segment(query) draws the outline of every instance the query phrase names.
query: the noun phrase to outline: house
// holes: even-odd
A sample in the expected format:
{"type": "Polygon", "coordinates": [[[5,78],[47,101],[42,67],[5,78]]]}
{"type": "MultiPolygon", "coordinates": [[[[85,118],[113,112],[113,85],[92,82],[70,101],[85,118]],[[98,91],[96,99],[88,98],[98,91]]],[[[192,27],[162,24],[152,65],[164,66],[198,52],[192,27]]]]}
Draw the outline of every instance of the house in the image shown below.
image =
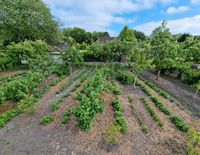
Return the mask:
{"type": "Polygon", "coordinates": [[[50,49],[50,54],[56,63],[61,64],[62,62],[61,56],[63,51],[69,48],[69,45],[68,44],[64,42],[59,42],[61,43],[57,43],[53,45],[50,49]]]}

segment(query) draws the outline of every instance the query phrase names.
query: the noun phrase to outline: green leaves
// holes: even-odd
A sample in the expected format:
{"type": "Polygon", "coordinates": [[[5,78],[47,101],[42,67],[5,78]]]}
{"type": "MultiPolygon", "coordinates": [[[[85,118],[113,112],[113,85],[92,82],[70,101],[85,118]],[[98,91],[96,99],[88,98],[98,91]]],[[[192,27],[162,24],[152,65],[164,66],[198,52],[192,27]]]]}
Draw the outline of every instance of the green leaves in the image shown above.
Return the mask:
{"type": "Polygon", "coordinates": [[[26,95],[27,94],[34,90],[43,79],[44,78],[43,74],[36,72],[30,72],[25,76],[7,83],[6,85],[0,88],[0,93],[1,91],[0,98],[0,103],[3,103],[8,100],[18,101],[24,98],[26,95]]]}
{"type": "Polygon", "coordinates": [[[180,118],[176,116],[172,116],[170,119],[178,128],[180,130],[184,132],[187,132],[189,128],[189,126],[180,118]]]}
{"type": "Polygon", "coordinates": [[[47,115],[49,116],[44,116],[40,121],[41,126],[42,125],[46,125],[54,120],[54,119],[52,115],[47,115]]]}
{"type": "Polygon", "coordinates": [[[23,41],[27,39],[35,40],[40,39],[44,40],[50,43],[54,41],[57,38],[58,22],[54,20],[52,14],[51,16],[50,10],[45,4],[43,1],[39,0],[35,1],[36,0],[7,0],[5,1],[0,1],[0,19],[1,21],[0,26],[1,32],[0,30],[0,35],[5,43],[12,42],[16,42],[23,41]]]}

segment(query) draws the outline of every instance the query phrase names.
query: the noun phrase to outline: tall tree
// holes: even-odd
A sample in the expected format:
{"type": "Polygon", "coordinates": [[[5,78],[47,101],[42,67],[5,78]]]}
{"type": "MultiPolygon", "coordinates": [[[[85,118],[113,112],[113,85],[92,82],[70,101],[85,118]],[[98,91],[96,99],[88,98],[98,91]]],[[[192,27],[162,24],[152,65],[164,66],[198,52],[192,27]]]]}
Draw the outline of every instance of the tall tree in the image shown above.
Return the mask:
{"type": "Polygon", "coordinates": [[[0,34],[1,38],[0,39],[4,41],[3,42],[4,44],[8,44],[11,42],[18,42],[26,40],[36,40],[40,39],[46,41],[50,43],[54,41],[57,36],[57,31],[59,26],[58,22],[54,20],[53,16],[51,15],[50,10],[44,3],[42,0],[1,0],[0,3],[0,34]]]}
{"type": "Polygon", "coordinates": [[[176,61],[177,55],[177,48],[178,48],[176,43],[173,39],[171,34],[169,30],[166,26],[167,22],[163,21],[161,26],[157,27],[152,33],[150,37],[151,41],[152,48],[151,53],[154,59],[154,63],[158,71],[157,74],[157,78],[158,80],[162,69],[166,69],[172,66],[175,61],[176,61]]]}

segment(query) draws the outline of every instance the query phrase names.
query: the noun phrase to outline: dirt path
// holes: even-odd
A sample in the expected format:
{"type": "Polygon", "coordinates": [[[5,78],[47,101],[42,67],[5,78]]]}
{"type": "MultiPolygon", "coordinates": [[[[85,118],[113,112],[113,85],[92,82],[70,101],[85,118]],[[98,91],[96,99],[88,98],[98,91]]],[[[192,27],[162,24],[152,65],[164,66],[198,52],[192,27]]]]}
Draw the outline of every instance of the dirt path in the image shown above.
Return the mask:
{"type": "Polygon", "coordinates": [[[158,87],[159,87],[167,91],[170,95],[174,97],[180,101],[180,104],[184,106],[187,109],[193,113],[198,114],[196,113],[200,113],[200,94],[198,94],[196,98],[191,97],[195,94],[193,93],[195,93],[189,85],[185,84],[179,80],[175,79],[171,77],[162,75],[159,80],[155,80],[155,74],[148,72],[143,72],[142,75],[142,77],[158,85],[158,87]]]}

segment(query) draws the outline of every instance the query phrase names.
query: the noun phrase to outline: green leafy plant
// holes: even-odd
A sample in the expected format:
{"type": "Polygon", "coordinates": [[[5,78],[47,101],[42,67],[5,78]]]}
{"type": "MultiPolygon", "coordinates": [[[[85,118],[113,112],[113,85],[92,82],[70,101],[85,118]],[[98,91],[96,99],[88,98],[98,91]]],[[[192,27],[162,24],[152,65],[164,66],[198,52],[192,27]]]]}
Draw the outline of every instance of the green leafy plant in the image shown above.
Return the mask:
{"type": "Polygon", "coordinates": [[[154,97],[151,98],[152,100],[155,104],[164,114],[169,115],[170,115],[170,112],[158,98],[154,97]]]}
{"type": "Polygon", "coordinates": [[[57,101],[53,101],[50,106],[52,112],[53,110],[53,112],[59,109],[59,102],[57,101]]]}
{"type": "Polygon", "coordinates": [[[40,121],[41,126],[42,125],[46,125],[54,120],[53,116],[51,115],[46,115],[48,116],[44,116],[40,121]]]}
{"type": "Polygon", "coordinates": [[[141,100],[143,103],[148,112],[149,112],[153,119],[158,125],[162,127],[163,125],[163,123],[160,119],[156,113],[147,101],[143,96],[141,99],[141,100]]]}
{"type": "Polygon", "coordinates": [[[187,124],[180,118],[176,116],[172,116],[171,118],[170,116],[170,119],[177,127],[180,131],[186,132],[190,129],[189,128],[188,124],[187,124]]]}

